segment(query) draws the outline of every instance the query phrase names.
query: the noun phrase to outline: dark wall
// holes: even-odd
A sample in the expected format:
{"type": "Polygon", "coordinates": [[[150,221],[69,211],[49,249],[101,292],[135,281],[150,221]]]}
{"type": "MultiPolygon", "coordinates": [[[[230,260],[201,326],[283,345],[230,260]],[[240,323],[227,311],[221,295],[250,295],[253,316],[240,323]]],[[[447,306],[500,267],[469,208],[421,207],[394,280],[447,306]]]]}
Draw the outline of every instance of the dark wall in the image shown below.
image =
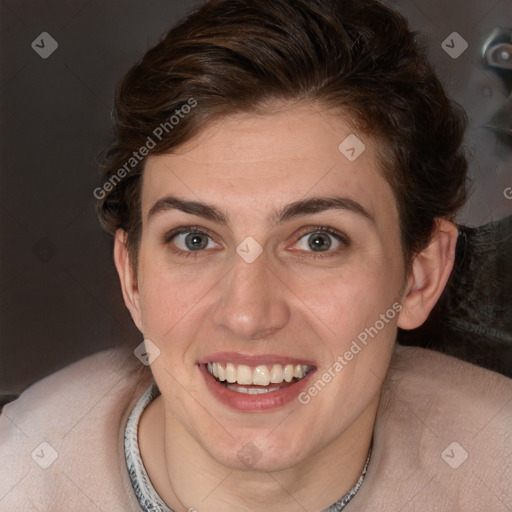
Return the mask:
{"type": "Polygon", "coordinates": [[[0,226],[0,393],[18,392],[32,382],[74,360],[103,348],[121,343],[138,344],[140,336],[123,305],[111,256],[112,243],[110,237],[101,231],[95,216],[93,190],[98,184],[96,157],[110,138],[110,113],[115,85],[124,72],[180,17],[193,7],[194,2],[161,0],[72,1],[6,0],[0,3],[1,49],[0,101],[1,105],[0,226]],[[41,43],[39,36],[44,31],[58,42],[57,50],[44,60],[31,46],[33,41],[50,49],[48,41],[41,43]]]}
{"type": "MultiPolygon", "coordinates": [[[[18,393],[31,383],[68,363],[100,349],[119,344],[137,345],[141,340],[123,304],[111,256],[112,242],[100,229],[95,216],[93,191],[98,183],[95,159],[109,139],[111,106],[115,84],[125,71],[180,17],[198,2],[181,0],[85,0],[77,1],[3,0],[0,4],[1,42],[0,102],[1,106],[0,207],[0,393],[18,393]],[[40,54],[50,50],[52,43],[47,36],[37,37],[44,32],[50,34],[59,47],[45,60],[31,47],[33,41],[40,54]]],[[[503,190],[512,185],[511,148],[483,126],[503,103],[508,93],[502,80],[492,71],[483,69],[480,56],[482,43],[495,25],[512,27],[512,1],[454,0],[403,0],[397,3],[410,19],[412,26],[425,31],[431,54],[450,93],[468,109],[472,122],[467,141],[475,156],[471,169],[475,181],[473,199],[461,216],[461,221],[471,225],[480,225],[512,214],[512,201],[504,198],[503,190]],[[442,49],[442,42],[455,30],[469,42],[469,48],[459,58],[453,59],[442,49]]]]}

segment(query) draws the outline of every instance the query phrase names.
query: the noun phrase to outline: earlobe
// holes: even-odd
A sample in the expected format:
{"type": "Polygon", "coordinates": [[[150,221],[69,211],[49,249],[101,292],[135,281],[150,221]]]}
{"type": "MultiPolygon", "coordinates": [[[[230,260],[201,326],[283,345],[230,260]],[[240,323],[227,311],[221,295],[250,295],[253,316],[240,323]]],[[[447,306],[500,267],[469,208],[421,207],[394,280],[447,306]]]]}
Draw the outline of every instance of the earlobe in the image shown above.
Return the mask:
{"type": "Polygon", "coordinates": [[[140,297],[135,272],[132,265],[126,241],[127,239],[127,233],[121,229],[117,229],[114,240],[114,261],[120,281],[124,302],[130,313],[134,322],[139,330],[143,332],[142,322],[141,318],[140,297]]]}
{"type": "Polygon", "coordinates": [[[414,329],[423,324],[441,295],[445,287],[453,268],[458,232],[457,227],[450,221],[443,219],[436,219],[436,226],[429,245],[422,251],[415,256],[409,275],[402,300],[403,307],[398,320],[398,327],[405,329],[414,329]]]}

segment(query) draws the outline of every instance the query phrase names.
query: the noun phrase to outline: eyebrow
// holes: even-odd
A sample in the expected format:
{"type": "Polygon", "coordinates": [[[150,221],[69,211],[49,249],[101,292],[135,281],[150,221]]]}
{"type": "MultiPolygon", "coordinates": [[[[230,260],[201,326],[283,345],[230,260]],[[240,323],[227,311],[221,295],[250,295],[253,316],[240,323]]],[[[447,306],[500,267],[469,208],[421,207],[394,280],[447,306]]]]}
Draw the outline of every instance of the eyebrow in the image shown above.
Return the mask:
{"type": "MultiPolygon", "coordinates": [[[[373,215],[364,207],[359,203],[349,198],[343,197],[311,197],[313,198],[302,199],[291,203],[273,214],[271,219],[275,225],[305,215],[309,215],[331,210],[342,210],[351,212],[359,215],[373,222],[375,221],[373,215]]],[[[196,201],[184,200],[174,196],[167,196],[158,200],[149,211],[147,216],[148,220],[157,215],[172,210],[178,210],[188,214],[194,215],[229,227],[229,217],[223,212],[215,206],[205,203],[196,201]]]]}

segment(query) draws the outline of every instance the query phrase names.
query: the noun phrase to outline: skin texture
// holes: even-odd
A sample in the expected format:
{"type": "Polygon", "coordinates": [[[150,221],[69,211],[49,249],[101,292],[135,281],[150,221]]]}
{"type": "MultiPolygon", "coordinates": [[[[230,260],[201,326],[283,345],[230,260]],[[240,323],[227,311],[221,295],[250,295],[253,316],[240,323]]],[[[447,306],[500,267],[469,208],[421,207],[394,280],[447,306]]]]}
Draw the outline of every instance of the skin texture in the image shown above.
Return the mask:
{"type": "Polygon", "coordinates": [[[322,510],[340,498],[356,481],[367,457],[382,384],[388,368],[398,326],[409,329],[421,325],[438,299],[452,268],[457,231],[453,223],[440,219],[430,245],[416,257],[407,276],[402,255],[397,208],[392,191],[378,169],[378,148],[363,134],[357,134],[367,149],[352,163],[337,148],[352,131],[344,118],[312,105],[292,106],[264,115],[237,114],[208,125],[201,134],[172,154],[150,157],[145,167],[142,190],[143,225],[136,281],[130,263],[123,230],[116,233],[114,256],[127,306],[142,335],[159,347],[160,354],[150,367],[162,394],[144,411],[139,429],[141,455],[155,489],[173,510],[226,511],[322,510]],[[372,325],[397,301],[403,308],[306,406],[295,400],[271,411],[234,411],[211,396],[197,362],[215,352],[230,351],[248,355],[275,354],[313,361],[319,379],[360,333],[372,325]],[[362,205],[372,219],[354,211],[335,209],[304,215],[276,224],[272,216],[286,205],[309,197],[345,197],[362,205]],[[173,209],[147,217],[155,202],[168,195],[216,206],[230,220],[226,225],[173,209]],[[203,251],[190,251],[184,243],[184,236],[164,241],[171,229],[193,225],[212,237],[203,251]],[[328,235],[332,245],[328,252],[314,252],[307,241],[320,225],[342,232],[348,244],[328,235]],[[253,237],[264,251],[253,263],[247,263],[235,250],[246,237],[253,237]],[[250,442],[254,454],[249,466],[236,455],[250,442]],[[178,249],[192,254],[189,258],[172,251],[178,249]]]}

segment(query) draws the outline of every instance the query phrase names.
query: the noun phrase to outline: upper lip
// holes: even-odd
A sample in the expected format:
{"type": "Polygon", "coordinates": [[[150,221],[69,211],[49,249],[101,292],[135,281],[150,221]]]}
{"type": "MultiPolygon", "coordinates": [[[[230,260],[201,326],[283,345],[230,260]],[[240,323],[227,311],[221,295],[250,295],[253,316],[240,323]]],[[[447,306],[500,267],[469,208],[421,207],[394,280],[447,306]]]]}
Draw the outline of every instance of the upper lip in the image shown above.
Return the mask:
{"type": "Polygon", "coordinates": [[[250,366],[255,366],[269,364],[296,364],[306,365],[312,367],[316,367],[312,361],[306,359],[283,355],[273,354],[245,354],[237,352],[216,352],[202,358],[197,362],[200,364],[204,364],[216,362],[242,364],[250,366]]]}

